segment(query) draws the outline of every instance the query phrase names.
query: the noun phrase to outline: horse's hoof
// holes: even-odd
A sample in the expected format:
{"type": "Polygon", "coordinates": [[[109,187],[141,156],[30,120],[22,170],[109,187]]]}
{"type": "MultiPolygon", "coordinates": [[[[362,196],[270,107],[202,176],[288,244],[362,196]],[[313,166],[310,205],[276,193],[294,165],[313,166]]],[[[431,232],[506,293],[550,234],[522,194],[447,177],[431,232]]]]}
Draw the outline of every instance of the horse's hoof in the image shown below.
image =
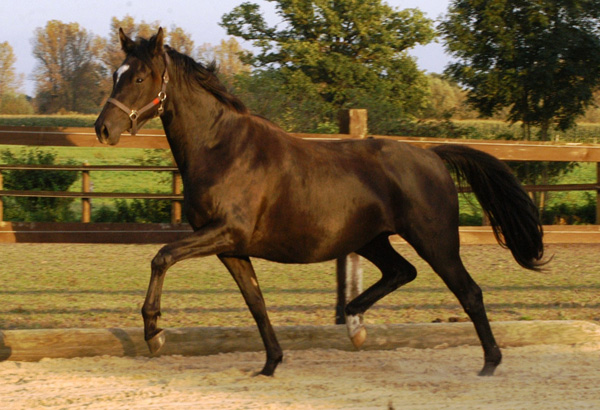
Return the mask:
{"type": "Polygon", "coordinates": [[[358,332],[351,337],[351,340],[355,348],[359,349],[364,343],[366,339],[367,335],[366,329],[363,327],[356,331],[358,332]]]}
{"type": "Polygon", "coordinates": [[[478,374],[478,376],[493,376],[494,373],[497,366],[497,364],[486,363],[482,369],[478,374]]]}
{"type": "Polygon", "coordinates": [[[155,355],[161,350],[165,343],[166,338],[164,330],[161,330],[152,337],[146,341],[150,351],[152,355],[155,355]]]}
{"type": "Polygon", "coordinates": [[[367,333],[365,328],[359,315],[350,315],[346,317],[346,323],[349,336],[353,344],[357,349],[361,347],[364,343],[366,339],[367,333]]]}

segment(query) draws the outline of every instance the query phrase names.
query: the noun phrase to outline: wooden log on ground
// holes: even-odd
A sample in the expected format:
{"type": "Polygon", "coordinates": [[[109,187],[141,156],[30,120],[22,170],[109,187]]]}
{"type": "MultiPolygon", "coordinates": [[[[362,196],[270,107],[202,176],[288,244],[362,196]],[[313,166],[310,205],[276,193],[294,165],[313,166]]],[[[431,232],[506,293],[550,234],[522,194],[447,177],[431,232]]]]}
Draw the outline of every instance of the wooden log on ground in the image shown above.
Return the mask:
{"type": "MultiPolygon", "coordinates": [[[[0,331],[0,360],[23,361],[36,361],[46,358],[66,358],[100,356],[105,355],[121,357],[150,356],[143,335],[142,328],[115,328],[111,329],[60,329],[38,330],[12,330],[0,331]]],[[[479,345],[472,323],[425,324],[367,325],[368,336],[362,350],[390,350],[404,347],[419,348],[435,348],[468,345],[479,345]]],[[[256,327],[195,327],[195,328],[166,329],[167,342],[160,355],[197,356],[239,351],[263,351],[263,346],[256,327]]],[[[517,321],[511,322],[492,322],[492,328],[501,347],[541,344],[572,344],[600,342],[600,326],[590,322],[580,321],[517,321]]],[[[345,350],[356,350],[348,339],[345,326],[297,326],[277,327],[276,332],[284,350],[301,350],[319,348],[345,350]]]]}

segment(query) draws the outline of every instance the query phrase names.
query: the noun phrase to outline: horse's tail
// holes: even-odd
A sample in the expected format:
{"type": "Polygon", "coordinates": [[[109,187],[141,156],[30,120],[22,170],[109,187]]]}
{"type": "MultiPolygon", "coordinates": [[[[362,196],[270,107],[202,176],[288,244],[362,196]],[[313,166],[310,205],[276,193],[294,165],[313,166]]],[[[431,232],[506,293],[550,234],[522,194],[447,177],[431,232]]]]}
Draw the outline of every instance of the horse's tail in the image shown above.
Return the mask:
{"type": "Polygon", "coordinates": [[[491,223],[495,237],[501,245],[510,249],[516,261],[525,268],[535,270],[545,263],[542,259],[544,250],[543,237],[543,232],[538,209],[506,164],[486,153],[460,145],[442,145],[431,148],[440,158],[448,164],[455,173],[460,184],[461,180],[465,180],[471,187],[491,223]]]}

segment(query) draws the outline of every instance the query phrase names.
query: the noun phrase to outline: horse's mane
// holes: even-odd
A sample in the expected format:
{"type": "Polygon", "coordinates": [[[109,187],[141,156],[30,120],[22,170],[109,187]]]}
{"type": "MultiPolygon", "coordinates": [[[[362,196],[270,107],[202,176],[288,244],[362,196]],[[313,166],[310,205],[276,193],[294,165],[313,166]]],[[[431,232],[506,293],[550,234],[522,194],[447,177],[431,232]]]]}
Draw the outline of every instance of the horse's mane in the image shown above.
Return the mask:
{"type": "Polygon", "coordinates": [[[217,65],[214,61],[206,66],[196,61],[190,57],[175,50],[168,46],[164,47],[176,69],[179,79],[190,88],[201,87],[212,94],[222,103],[239,113],[246,114],[250,112],[242,101],[227,91],[226,87],[221,83],[217,76],[217,65]]]}

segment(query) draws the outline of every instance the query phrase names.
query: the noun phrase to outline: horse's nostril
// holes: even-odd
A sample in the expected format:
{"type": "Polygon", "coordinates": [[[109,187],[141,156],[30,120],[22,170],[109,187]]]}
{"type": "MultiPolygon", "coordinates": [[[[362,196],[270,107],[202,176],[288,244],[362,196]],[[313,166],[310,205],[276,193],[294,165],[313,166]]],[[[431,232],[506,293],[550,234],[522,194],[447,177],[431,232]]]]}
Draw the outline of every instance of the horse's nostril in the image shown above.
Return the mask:
{"type": "Polygon", "coordinates": [[[109,136],[109,132],[107,127],[103,124],[100,127],[100,129],[97,129],[97,136],[99,141],[103,143],[104,143],[108,140],[109,136]]]}
{"type": "Polygon", "coordinates": [[[103,125],[102,130],[102,135],[105,140],[108,140],[109,136],[109,132],[106,126],[103,125]]]}

